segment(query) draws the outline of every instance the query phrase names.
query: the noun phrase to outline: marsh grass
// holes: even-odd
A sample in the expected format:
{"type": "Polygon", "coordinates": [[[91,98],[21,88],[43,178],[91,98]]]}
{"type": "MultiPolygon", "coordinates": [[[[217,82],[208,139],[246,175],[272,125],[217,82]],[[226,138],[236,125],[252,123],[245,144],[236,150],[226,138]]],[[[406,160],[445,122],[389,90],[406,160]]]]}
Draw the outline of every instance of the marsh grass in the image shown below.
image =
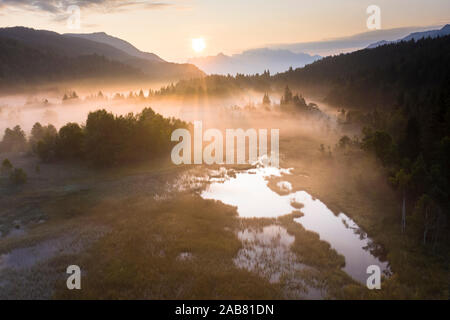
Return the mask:
{"type": "Polygon", "coordinates": [[[83,265],[89,271],[84,281],[84,289],[78,292],[69,292],[61,287],[55,297],[64,298],[111,299],[200,299],[204,298],[221,299],[227,298],[234,299],[253,297],[260,299],[281,298],[280,288],[250,272],[234,267],[233,259],[242,245],[233,230],[238,226],[238,218],[234,209],[214,201],[206,201],[195,195],[181,195],[178,199],[160,203],[147,198],[134,202],[131,211],[125,209],[122,218],[118,220],[115,230],[98,242],[86,256],[83,265]],[[177,258],[184,253],[190,253],[191,259],[181,261],[177,258]]]}

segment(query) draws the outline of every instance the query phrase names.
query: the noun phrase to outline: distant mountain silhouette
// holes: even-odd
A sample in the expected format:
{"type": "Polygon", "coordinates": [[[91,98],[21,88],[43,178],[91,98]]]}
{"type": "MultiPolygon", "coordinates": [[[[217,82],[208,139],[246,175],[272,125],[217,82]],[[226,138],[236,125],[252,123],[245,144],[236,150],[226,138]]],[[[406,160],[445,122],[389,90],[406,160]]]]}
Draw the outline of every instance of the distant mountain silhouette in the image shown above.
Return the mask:
{"type": "Polygon", "coordinates": [[[134,57],[144,59],[155,62],[167,62],[153,53],[142,52],[138,49],[128,42],[119,38],[111,36],[103,32],[97,32],[99,33],[79,34],[75,34],[71,33],[63,34],[63,36],[73,37],[85,39],[109,45],[126,53],[134,57]]]}
{"type": "Polygon", "coordinates": [[[384,40],[376,42],[366,47],[370,49],[375,48],[384,45],[392,43],[394,43],[402,41],[419,40],[423,38],[434,38],[443,36],[450,35],[450,24],[448,24],[444,26],[444,27],[440,29],[421,32],[416,32],[412,33],[407,36],[397,40],[390,41],[386,41],[384,40]]]}
{"type": "Polygon", "coordinates": [[[65,81],[87,80],[91,79],[96,80],[112,79],[117,80],[145,80],[147,77],[141,72],[123,63],[111,60],[97,54],[74,56],[71,57],[54,53],[50,50],[43,50],[25,45],[25,44],[14,39],[0,37],[0,89],[8,89],[15,86],[24,86],[32,84],[41,84],[65,81]]]}
{"type": "MultiPolygon", "coordinates": [[[[39,52],[41,59],[72,59],[70,63],[75,63],[76,59],[83,56],[91,56],[104,57],[114,63],[128,66],[127,70],[133,73],[139,72],[146,76],[146,80],[177,80],[203,76],[203,72],[193,65],[170,63],[163,60],[154,54],[141,52],[130,44],[117,38],[111,37],[105,34],[103,36],[99,34],[92,38],[99,38],[102,42],[95,41],[76,36],[62,35],[55,32],[43,30],[38,30],[22,27],[15,27],[13,28],[0,28],[0,39],[14,40],[16,45],[8,47],[10,54],[14,55],[13,49],[22,50],[25,48],[32,48],[34,52],[39,52]],[[126,52],[118,48],[121,47],[127,50],[126,52]]],[[[3,70],[14,69],[18,66],[11,65],[7,66],[0,66],[3,70]]],[[[26,64],[30,62],[13,59],[9,62],[21,63],[26,64]]],[[[0,61],[0,65],[6,62],[0,61]]],[[[5,45],[4,40],[1,44],[5,45]]],[[[91,73],[90,76],[95,75],[91,73]]]]}
{"type": "Polygon", "coordinates": [[[95,54],[102,55],[108,58],[121,61],[131,58],[128,54],[109,45],[78,38],[65,37],[55,32],[43,30],[38,30],[22,27],[15,27],[11,28],[0,28],[0,37],[15,40],[30,47],[35,48],[44,52],[50,52],[64,56],[71,57],[75,57],[83,55],[88,55],[95,54]]]}
{"type": "Polygon", "coordinates": [[[250,74],[263,73],[266,69],[273,73],[284,72],[291,67],[296,68],[301,67],[320,59],[321,57],[316,55],[314,56],[302,53],[294,53],[288,50],[277,50],[262,48],[244,51],[243,53],[230,56],[221,53],[216,56],[203,57],[190,59],[189,62],[195,65],[204,71],[209,74],[220,74],[224,75],[229,74],[250,74]]]}

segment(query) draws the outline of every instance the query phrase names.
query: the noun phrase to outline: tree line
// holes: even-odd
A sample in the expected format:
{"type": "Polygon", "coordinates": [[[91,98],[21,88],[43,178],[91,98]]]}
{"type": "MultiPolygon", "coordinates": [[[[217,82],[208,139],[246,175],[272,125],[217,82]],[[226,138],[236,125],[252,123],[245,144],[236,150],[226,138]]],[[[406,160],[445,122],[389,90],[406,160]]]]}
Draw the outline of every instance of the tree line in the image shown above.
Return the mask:
{"type": "Polygon", "coordinates": [[[81,160],[100,166],[108,166],[155,158],[169,153],[173,145],[170,138],[173,130],[180,128],[188,128],[190,124],[174,118],[165,118],[161,115],[156,113],[150,108],[146,108],[137,114],[130,113],[126,115],[117,116],[105,110],[99,110],[89,113],[85,125],[80,125],[76,123],[68,123],[58,130],[52,124],[45,126],[37,123],[33,126],[29,140],[19,125],[11,129],[7,128],[0,144],[0,152],[20,151],[33,153],[46,162],[58,160],[81,160]]]}

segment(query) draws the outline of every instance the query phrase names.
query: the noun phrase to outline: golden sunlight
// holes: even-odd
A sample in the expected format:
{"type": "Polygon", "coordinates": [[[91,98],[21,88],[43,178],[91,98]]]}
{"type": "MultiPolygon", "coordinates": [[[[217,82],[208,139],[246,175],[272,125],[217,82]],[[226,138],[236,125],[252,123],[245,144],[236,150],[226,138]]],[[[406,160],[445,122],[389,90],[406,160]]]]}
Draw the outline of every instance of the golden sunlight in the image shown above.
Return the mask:
{"type": "Polygon", "coordinates": [[[206,48],[206,44],[204,39],[202,38],[195,38],[197,39],[192,39],[192,47],[195,52],[201,52],[206,48]]]}

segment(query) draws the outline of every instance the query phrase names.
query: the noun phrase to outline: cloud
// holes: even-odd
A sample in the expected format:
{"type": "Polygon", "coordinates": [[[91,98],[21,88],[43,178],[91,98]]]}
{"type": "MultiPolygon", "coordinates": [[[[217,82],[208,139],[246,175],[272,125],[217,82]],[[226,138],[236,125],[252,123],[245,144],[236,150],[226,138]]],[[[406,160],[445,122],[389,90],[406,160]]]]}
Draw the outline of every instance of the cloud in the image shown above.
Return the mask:
{"type": "Polygon", "coordinates": [[[56,21],[63,20],[67,15],[67,9],[74,4],[82,9],[87,9],[111,12],[112,11],[120,11],[140,8],[146,10],[162,9],[173,5],[170,3],[153,1],[149,0],[133,0],[129,1],[115,0],[0,0],[0,9],[5,8],[10,8],[36,12],[42,12],[51,14],[56,21]]]}
{"type": "Polygon", "coordinates": [[[424,27],[409,27],[379,30],[366,32],[350,36],[331,39],[325,39],[321,41],[280,44],[269,44],[268,47],[274,49],[286,49],[298,53],[300,52],[312,54],[318,54],[324,56],[342,53],[343,52],[349,52],[364,48],[373,43],[383,40],[395,40],[404,37],[412,32],[416,32],[436,29],[442,26],[426,26],[424,27]]]}

